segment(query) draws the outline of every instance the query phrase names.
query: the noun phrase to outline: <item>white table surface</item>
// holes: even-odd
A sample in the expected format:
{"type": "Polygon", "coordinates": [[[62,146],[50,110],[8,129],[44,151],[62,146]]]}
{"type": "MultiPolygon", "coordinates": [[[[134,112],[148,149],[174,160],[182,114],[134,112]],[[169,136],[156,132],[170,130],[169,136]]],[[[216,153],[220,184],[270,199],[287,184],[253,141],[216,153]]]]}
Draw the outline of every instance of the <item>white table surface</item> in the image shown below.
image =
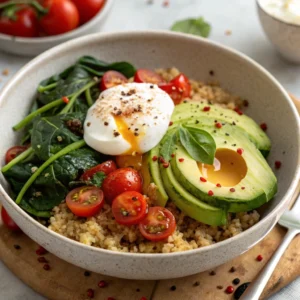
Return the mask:
{"type": "MultiPolygon", "coordinates": [[[[148,0],[115,0],[115,4],[111,13],[103,29],[104,32],[115,31],[153,29],[169,29],[174,21],[191,17],[196,17],[203,16],[212,26],[211,39],[234,48],[248,55],[262,65],[274,75],[287,90],[295,95],[300,97],[300,66],[296,66],[283,61],[277,54],[263,33],[256,13],[255,0],[169,0],[170,3],[168,7],[163,6],[164,0],[153,0],[153,4],[148,4],[148,0]],[[226,30],[231,30],[233,34],[229,35],[224,34],[226,30]]],[[[24,284],[18,279],[0,262],[0,299],[21,299],[40,300],[45,298],[36,293],[24,284]]],[[[18,57],[6,54],[0,52],[0,87],[22,66],[29,61],[29,58],[18,57]],[[1,73],[5,68],[9,69],[9,75],[5,76],[1,73]]],[[[271,299],[276,300],[300,299],[300,282],[296,281],[291,285],[271,299]]]]}

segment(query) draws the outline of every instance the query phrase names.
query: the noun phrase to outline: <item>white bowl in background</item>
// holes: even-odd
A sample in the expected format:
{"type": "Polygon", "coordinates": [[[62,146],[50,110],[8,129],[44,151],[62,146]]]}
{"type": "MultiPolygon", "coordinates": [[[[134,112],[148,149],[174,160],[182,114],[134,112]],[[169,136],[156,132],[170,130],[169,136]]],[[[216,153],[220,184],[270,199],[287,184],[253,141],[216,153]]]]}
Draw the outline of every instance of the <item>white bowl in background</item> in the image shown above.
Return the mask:
{"type": "Polygon", "coordinates": [[[282,57],[291,62],[296,63],[300,63],[300,25],[289,23],[274,17],[265,11],[261,5],[259,0],[257,0],[257,9],[259,18],[262,26],[265,33],[282,57]]]}
{"type": "Polygon", "coordinates": [[[88,22],[71,31],[63,34],[43,37],[25,38],[27,37],[16,37],[0,33],[0,50],[5,52],[22,56],[35,56],[53,47],[72,39],[89,34],[99,32],[105,21],[113,5],[114,0],[106,0],[104,5],[100,11],[88,22]]]}
{"type": "Polygon", "coordinates": [[[278,178],[279,190],[275,198],[264,206],[261,210],[262,219],[251,228],[229,239],[203,248],[183,252],[160,254],[120,253],[81,244],[49,230],[27,214],[10,198],[8,186],[2,174],[0,176],[0,199],[9,214],[26,234],[53,254],[71,263],[91,271],[117,277],[132,279],[161,279],[181,277],[193,274],[213,268],[234,258],[254,246],[271,230],[286,207],[294,192],[300,176],[300,134],[299,117],[291,100],[283,88],[268,72],[255,62],[244,55],[206,39],[176,33],[152,31],[148,32],[130,32],[90,35],[64,43],[42,54],[23,67],[6,85],[2,90],[0,96],[0,158],[3,165],[6,149],[18,143],[20,136],[10,128],[27,114],[40,81],[63,70],[72,64],[82,55],[90,55],[109,62],[128,60],[138,68],[165,68],[175,66],[191,78],[202,80],[211,80],[210,69],[215,72],[214,78],[220,82],[222,87],[248,100],[250,104],[246,112],[258,122],[266,122],[273,147],[268,159],[273,167],[275,159],[282,161],[282,168],[276,172],[278,178]]]}

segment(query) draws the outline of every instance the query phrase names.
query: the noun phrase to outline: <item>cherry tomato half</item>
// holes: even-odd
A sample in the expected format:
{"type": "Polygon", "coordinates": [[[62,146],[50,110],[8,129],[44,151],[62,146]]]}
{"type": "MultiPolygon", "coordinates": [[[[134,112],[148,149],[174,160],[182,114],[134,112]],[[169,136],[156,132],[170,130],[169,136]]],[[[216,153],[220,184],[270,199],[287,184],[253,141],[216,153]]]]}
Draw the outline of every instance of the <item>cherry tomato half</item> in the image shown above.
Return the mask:
{"type": "Polygon", "coordinates": [[[1,217],[4,224],[11,230],[16,231],[20,231],[20,228],[19,227],[8,214],[4,207],[2,207],[1,210],[1,217]]]}
{"type": "Polygon", "coordinates": [[[56,35],[60,34],[65,33],[74,29],[79,26],[79,14],[78,10],[73,2],[69,0],[45,0],[43,3],[44,7],[49,9],[48,13],[40,18],[39,22],[44,32],[49,35],[56,35]]]}
{"type": "Polygon", "coordinates": [[[27,150],[27,147],[25,146],[15,146],[11,148],[6,152],[5,159],[6,164],[8,164],[8,163],[19,155],[26,150],[27,150]]]}
{"type": "Polygon", "coordinates": [[[126,191],[131,191],[142,192],[142,179],[138,172],[131,168],[121,168],[114,171],[107,175],[103,182],[102,187],[103,193],[104,191],[105,198],[110,204],[114,198],[122,193],[126,191]]]}
{"type": "Polygon", "coordinates": [[[28,37],[34,37],[38,36],[38,25],[37,16],[33,8],[28,6],[22,5],[19,10],[18,6],[14,19],[6,16],[0,16],[0,33],[1,33],[13,36],[28,37]]]}
{"type": "Polygon", "coordinates": [[[168,83],[163,83],[159,85],[160,88],[169,94],[173,101],[175,105],[180,104],[183,99],[188,98],[190,97],[191,93],[191,86],[188,78],[183,74],[180,74],[174,78],[168,83]]]}
{"type": "Polygon", "coordinates": [[[144,69],[140,69],[136,71],[134,78],[134,82],[141,83],[147,83],[160,84],[164,82],[164,81],[161,76],[154,72],[150,70],[144,69]]]}
{"type": "Polygon", "coordinates": [[[130,155],[119,155],[121,156],[116,156],[116,162],[118,167],[121,168],[131,167],[138,171],[141,170],[142,166],[142,162],[143,156],[141,155],[134,155],[136,156],[130,155]]]}
{"type": "Polygon", "coordinates": [[[107,175],[117,169],[117,167],[114,161],[110,160],[107,161],[102,163],[84,172],[81,177],[81,180],[86,181],[87,181],[92,178],[95,174],[99,172],[103,172],[107,175]]]}
{"type": "Polygon", "coordinates": [[[104,6],[105,0],[72,0],[72,1],[76,6],[79,12],[80,18],[80,24],[83,24],[87,22],[95,16],[102,8],[104,6]]]}
{"type": "Polygon", "coordinates": [[[99,212],[99,210],[103,207],[104,203],[104,196],[102,190],[96,187],[90,186],[80,187],[72,190],[66,197],[66,203],[68,207],[76,216],[83,217],[90,217],[94,215],[99,212]]]}
{"type": "Polygon", "coordinates": [[[119,224],[128,225],[138,224],[142,219],[144,219],[147,213],[147,202],[144,196],[138,192],[132,191],[126,191],[115,198],[112,203],[112,212],[116,220],[119,224]]]}
{"type": "Polygon", "coordinates": [[[112,70],[110,71],[105,72],[103,76],[100,84],[100,88],[102,91],[115,86],[129,82],[128,81],[127,79],[122,73],[115,71],[112,70]]]}
{"type": "Polygon", "coordinates": [[[159,241],[164,240],[174,233],[176,227],[176,223],[174,215],[167,209],[162,207],[156,206],[158,207],[150,207],[147,216],[143,219],[139,225],[140,232],[145,238],[151,241],[159,241]]]}

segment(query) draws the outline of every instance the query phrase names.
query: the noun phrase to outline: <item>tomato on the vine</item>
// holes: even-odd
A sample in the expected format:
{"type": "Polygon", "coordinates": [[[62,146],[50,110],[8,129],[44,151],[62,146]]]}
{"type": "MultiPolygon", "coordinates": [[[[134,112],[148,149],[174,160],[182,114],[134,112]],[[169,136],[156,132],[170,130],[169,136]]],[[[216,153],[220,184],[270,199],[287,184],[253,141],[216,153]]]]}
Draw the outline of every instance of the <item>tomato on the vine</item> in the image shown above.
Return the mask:
{"type": "Polygon", "coordinates": [[[10,16],[7,12],[7,16],[4,11],[0,17],[0,33],[1,33],[13,36],[26,37],[34,37],[38,36],[38,24],[37,15],[34,9],[26,5],[17,5],[13,8],[15,11],[10,12],[14,15],[10,16]]]}
{"type": "Polygon", "coordinates": [[[160,84],[164,82],[164,81],[160,75],[151,70],[145,69],[140,69],[136,71],[134,78],[134,82],[141,83],[145,83],[160,84]]]}
{"type": "Polygon", "coordinates": [[[49,11],[40,18],[39,22],[44,32],[49,35],[56,35],[60,34],[65,33],[74,29],[79,26],[79,13],[77,8],[73,2],[69,0],[45,0],[42,5],[49,11]]]}
{"type": "Polygon", "coordinates": [[[16,231],[20,231],[20,229],[19,227],[9,215],[3,206],[1,209],[1,217],[4,224],[11,230],[16,231]]]}
{"type": "Polygon", "coordinates": [[[138,224],[146,215],[147,211],[147,202],[144,196],[138,192],[132,191],[126,191],[115,198],[112,203],[112,212],[116,220],[119,224],[128,225],[138,224]]]}
{"type": "Polygon", "coordinates": [[[176,223],[174,215],[166,208],[157,206],[158,207],[150,207],[147,216],[140,222],[139,227],[141,234],[147,239],[151,241],[159,241],[164,240],[174,233],[176,227],[176,223]]]}
{"type": "Polygon", "coordinates": [[[101,189],[93,186],[83,186],[85,187],[74,188],[66,197],[66,203],[68,207],[76,216],[83,217],[90,217],[94,215],[99,212],[99,210],[103,207],[104,203],[104,197],[103,193],[101,189]]]}
{"type": "Polygon", "coordinates": [[[110,204],[114,198],[122,193],[126,191],[131,191],[142,192],[142,179],[138,172],[131,168],[120,168],[108,174],[104,180],[102,185],[102,189],[104,193],[106,199],[110,204]]]}
{"type": "Polygon", "coordinates": [[[102,91],[115,86],[129,82],[128,81],[127,79],[122,73],[115,71],[112,70],[110,71],[105,72],[103,76],[100,84],[100,88],[102,91]]]}
{"type": "Polygon", "coordinates": [[[105,175],[107,175],[117,169],[117,167],[114,161],[110,160],[109,160],[89,169],[82,174],[80,179],[84,181],[87,181],[93,177],[96,173],[101,172],[105,173],[105,175]]]}
{"type": "Polygon", "coordinates": [[[105,1],[106,0],[72,0],[72,1],[76,6],[79,12],[80,18],[80,24],[83,24],[87,22],[91,19],[103,8],[105,1]]]}
{"type": "Polygon", "coordinates": [[[19,155],[26,150],[27,150],[27,147],[25,146],[14,146],[7,150],[5,157],[5,161],[7,165],[8,163],[19,155]]]}

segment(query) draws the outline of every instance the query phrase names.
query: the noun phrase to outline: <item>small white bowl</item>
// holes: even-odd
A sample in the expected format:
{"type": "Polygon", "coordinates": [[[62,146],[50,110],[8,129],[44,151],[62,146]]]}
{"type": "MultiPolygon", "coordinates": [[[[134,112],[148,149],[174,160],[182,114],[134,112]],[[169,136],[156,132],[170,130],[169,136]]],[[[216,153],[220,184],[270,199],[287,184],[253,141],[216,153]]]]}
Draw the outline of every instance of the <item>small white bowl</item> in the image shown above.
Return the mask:
{"type": "Polygon", "coordinates": [[[0,50],[5,52],[22,56],[35,56],[57,45],[72,39],[92,33],[99,32],[107,17],[113,5],[114,0],[106,0],[104,6],[99,13],[86,23],[75,29],[69,32],[63,34],[44,37],[27,38],[21,37],[17,37],[4,34],[0,34],[0,50]]]}
{"type": "Polygon", "coordinates": [[[40,55],[17,72],[1,91],[0,96],[0,163],[4,164],[4,157],[8,148],[17,144],[20,133],[16,134],[11,128],[27,114],[40,81],[63,70],[72,64],[82,55],[91,55],[108,62],[121,61],[129,61],[139,68],[166,68],[174,66],[191,78],[207,81],[213,79],[209,71],[214,70],[214,78],[220,82],[222,87],[243,98],[248,99],[250,104],[247,113],[259,123],[264,122],[268,123],[268,133],[272,142],[272,149],[268,159],[273,167],[275,159],[282,161],[281,169],[276,172],[279,190],[275,198],[260,209],[261,220],[251,228],[231,238],[209,246],[184,252],[149,254],[115,252],[85,245],[51,231],[24,212],[9,195],[9,188],[2,174],[0,174],[0,200],[9,214],[26,234],[53,254],[71,263],[91,271],[117,277],[129,279],[152,280],[181,277],[208,270],[226,262],[248,250],[261,240],[273,227],[291,199],[300,178],[300,122],[296,109],[287,93],[269,73],[255,62],[244,55],[209,40],[177,33],[156,31],[141,31],[90,35],[64,43],[40,55]]]}
{"type": "Polygon", "coordinates": [[[260,6],[259,0],[257,0],[257,9],[260,21],[265,33],[269,39],[273,44],[282,57],[291,62],[299,64],[300,62],[300,25],[298,25],[286,22],[274,17],[265,11],[261,5],[260,6]]]}

